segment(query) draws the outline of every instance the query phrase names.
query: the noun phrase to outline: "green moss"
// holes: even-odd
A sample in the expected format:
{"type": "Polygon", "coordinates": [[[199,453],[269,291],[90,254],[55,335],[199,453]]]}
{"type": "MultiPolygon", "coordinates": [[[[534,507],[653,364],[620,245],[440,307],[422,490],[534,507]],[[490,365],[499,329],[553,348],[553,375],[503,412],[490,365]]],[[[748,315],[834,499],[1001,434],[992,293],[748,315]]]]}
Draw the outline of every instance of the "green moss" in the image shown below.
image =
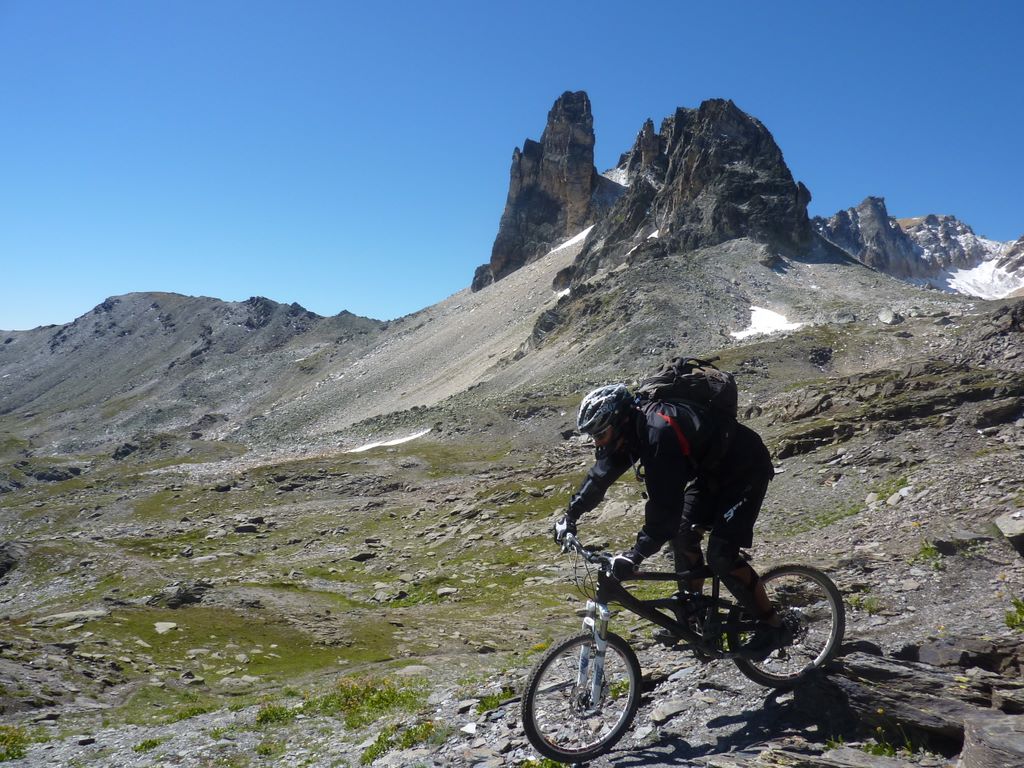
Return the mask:
{"type": "Polygon", "coordinates": [[[397,746],[401,749],[410,749],[424,743],[439,745],[444,742],[451,731],[451,727],[434,721],[424,721],[405,730],[400,734],[397,740],[397,746]]]}
{"type": "Polygon", "coordinates": [[[801,516],[799,519],[793,520],[781,525],[778,533],[783,536],[791,536],[825,528],[841,520],[860,514],[864,508],[859,503],[850,505],[843,505],[811,514],[801,516]]]}
{"type": "MultiPolygon", "coordinates": [[[[386,654],[387,638],[374,634],[382,631],[380,626],[372,622],[361,629],[368,642],[351,648],[323,646],[311,637],[282,622],[240,615],[228,610],[198,606],[174,610],[149,608],[121,610],[89,625],[94,636],[89,642],[102,642],[97,651],[114,645],[137,660],[140,669],[151,665],[192,669],[207,663],[213,669],[199,670],[209,685],[228,675],[251,675],[267,682],[274,680],[290,680],[331,668],[347,657],[353,660],[375,660],[386,654]],[[155,631],[155,622],[174,622],[178,628],[161,635],[155,631]],[[210,654],[191,659],[188,650],[206,648],[210,654]],[[141,648],[135,641],[142,640],[149,647],[141,648]],[[245,660],[240,662],[236,657],[243,654],[245,660]]],[[[172,722],[214,710],[224,705],[229,695],[187,690],[168,685],[162,688],[143,686],[123,705],[107,714],[107,722],[172,722]]],[[[88,642],[80,649],[90,651],[88,642]]]]}
{"type": "Polygon", "coordinates": [[[890,478],[872,487],[872,491],[876,493],[880,499],[887,499],[909,484],[907,477],[903,476],[899,476],[890,478]]]}
{"type": "Polygon", "coordinates": [[[857,594],[849,596],[848,601],[849,605],[855,609],[864,611],[870,615],[874,615],[880,613],[883,608],[882,602],[878,597],[864,594],[857,594]]]}
{"type": "Polygon", "coordinates": [[[494,694],[489,694],[481,697],[476,708],[477,713],[481,714],[495,710],[504,702],[515,696],[515,691],[509,688],[504,688],[500,693],[494,694]]]}

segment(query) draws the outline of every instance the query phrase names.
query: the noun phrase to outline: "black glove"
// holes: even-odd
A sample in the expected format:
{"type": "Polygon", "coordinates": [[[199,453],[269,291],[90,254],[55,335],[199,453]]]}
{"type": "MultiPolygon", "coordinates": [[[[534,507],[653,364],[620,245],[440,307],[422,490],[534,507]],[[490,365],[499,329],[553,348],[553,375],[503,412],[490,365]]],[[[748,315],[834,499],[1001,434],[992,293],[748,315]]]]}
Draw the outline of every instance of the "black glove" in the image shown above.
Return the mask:
{"type": "Polygon", "coordinates": [[[633,578],[644,557],[632,549],[614,557],[611,562],[612,575],[620,580],[633,578]]]}
{"type": "Polygon", "coordinates": [[[577,530],[576,520],[571,517],[567,514],[563,514],[554,524],[553,529],[554,541],[559,544],[562,544],[566,535],[570,533],[576,536],[577,530]]]}

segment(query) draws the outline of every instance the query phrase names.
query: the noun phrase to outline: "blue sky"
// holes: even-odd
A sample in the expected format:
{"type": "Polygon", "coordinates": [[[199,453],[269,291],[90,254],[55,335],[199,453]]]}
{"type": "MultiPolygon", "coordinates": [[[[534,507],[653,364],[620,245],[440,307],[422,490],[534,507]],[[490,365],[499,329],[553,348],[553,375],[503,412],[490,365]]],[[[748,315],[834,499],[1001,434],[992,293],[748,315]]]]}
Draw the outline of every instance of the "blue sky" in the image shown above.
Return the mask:
{"type": "Polygon", "coordinates": [[[238,301],[257,294],[329,315],[345,310],[383,319],[417,311],[469,285],[475,267],[488,260],[507,191],[511,153],[526,138],[539,139],[551,103],[565,90],[587,90],[593,106],[598,170],[613,166],[648,116],[659,122],[678,106],[695,107],[705,98],[728,97],[770,128],[794,174],[812,191],[811,215],[828,215],[871,194],[884,196],[893,216],[952,212],[985,236],[1008,241],[1024,235],[1024,58],[1018,53],[1024,6],[1017,3],[763,1],[722,3],[522,2],[263,2],[258,0],[81,2],[0,0],[0,328],[11,330],[71,321],[108,297],[134,291],[168,291],[238,301]]]}

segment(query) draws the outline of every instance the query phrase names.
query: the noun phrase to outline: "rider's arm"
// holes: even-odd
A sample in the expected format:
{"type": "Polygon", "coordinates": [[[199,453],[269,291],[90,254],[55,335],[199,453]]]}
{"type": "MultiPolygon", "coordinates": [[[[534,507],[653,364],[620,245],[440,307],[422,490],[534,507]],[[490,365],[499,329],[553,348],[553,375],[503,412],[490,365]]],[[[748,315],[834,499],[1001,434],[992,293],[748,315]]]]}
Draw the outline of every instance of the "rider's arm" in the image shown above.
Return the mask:
{"type": "Polygon", "coordinates": [[[577,492],[573,496],[570,502],[568,514],[573,521],[578,520],[581,515],[595,508],[602,500],[611,484],[621,476],[632,464],[630,457],[625,453],[610,454],[605,453],[599,456],[595,464],[591,467],[577,492]]]}

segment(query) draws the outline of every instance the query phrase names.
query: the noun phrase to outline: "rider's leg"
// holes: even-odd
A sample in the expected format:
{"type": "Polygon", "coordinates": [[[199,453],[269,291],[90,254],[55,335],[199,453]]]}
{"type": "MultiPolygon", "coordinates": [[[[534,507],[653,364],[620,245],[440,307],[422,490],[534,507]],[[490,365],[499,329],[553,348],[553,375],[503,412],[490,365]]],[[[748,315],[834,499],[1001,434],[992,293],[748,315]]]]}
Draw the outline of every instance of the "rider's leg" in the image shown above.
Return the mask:
{"type": "MultiPolygon", "coordinates": [[[[704,558],[701,547],[703,532],[700,528],[695,529],[684,517],[682,529],[671,542],[676,571],[680,572],[700,567],[704,564],[704,558]]],[[[679,580],[678,585],[681,591],[701,592],[704,584],[704,578],[695,578],[687,580],[679,580]]]]}
{"type": "Polygon", "coordinates": [[[712,534],[709,540],[708,549],[709,565],[715,572],[741,605],[759,620],[778,627],[781,623],[781,618],[777,615],[756,571],[740,556],[738,545],[712,534]]]}
{"type": "Polygon", "coordinates": [[[759,619],[767,618],[773,611],[762,586],[760,590],[760,600],[758,593],[758,575],[740,554],[739,547],[734,542],[717,535],[713,532],[708,541],[708,564],[742,606],[749,612],[759,619]]]}
{"type": "Polygon", "coordinates": [[[757,433],[743,425],[739,425],[713,485],[717,490],[712,505],[715,511],[715,522],[708,542],[708,564],[745,609],[757,618],[774,624],[779,621],[757,573],[740,554],[740,549],[750,547],[753,542],[753,529],[774,470],[770,455],[757,433]]]}

